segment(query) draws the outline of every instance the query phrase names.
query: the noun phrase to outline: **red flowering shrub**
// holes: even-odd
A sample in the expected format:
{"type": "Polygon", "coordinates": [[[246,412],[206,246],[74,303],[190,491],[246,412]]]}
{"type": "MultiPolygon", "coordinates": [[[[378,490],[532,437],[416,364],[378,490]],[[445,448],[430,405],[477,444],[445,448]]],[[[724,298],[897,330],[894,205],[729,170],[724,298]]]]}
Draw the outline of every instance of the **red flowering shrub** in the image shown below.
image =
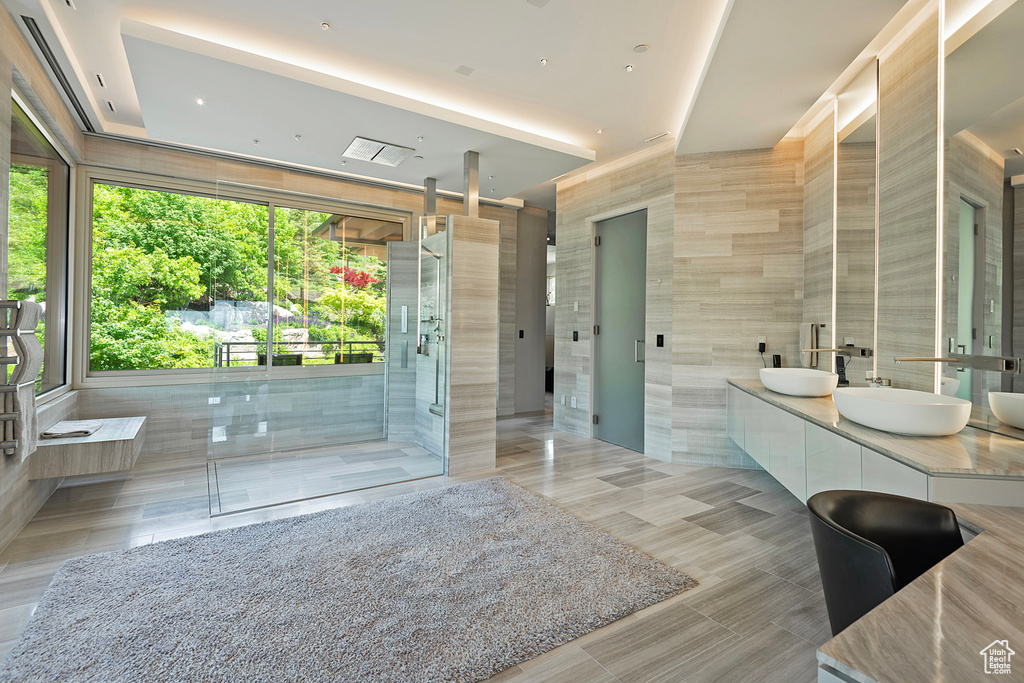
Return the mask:
{"type": "Polygon", "coordinates": [[[342,281],[355,287],[362,289],[373,283],[380,282],[377,278],[372,277],[369,273],[345,267],[336,267],[330,269],[331,273],[337,275],[342,281]]]}

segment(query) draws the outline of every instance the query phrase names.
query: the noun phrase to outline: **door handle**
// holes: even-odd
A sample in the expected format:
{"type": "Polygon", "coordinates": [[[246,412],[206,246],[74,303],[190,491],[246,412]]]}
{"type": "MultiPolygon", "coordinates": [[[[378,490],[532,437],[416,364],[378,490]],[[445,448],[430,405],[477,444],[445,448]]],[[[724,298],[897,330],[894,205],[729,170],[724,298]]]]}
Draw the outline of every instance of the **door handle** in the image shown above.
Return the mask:
{"type": "Polygon", "coordinates": [[[641,339],[635,341],[634,352],[635,362],[640,363],[645,362],[645,357],[641,357],[641,345],[644,344],[645,345],[645,341],[641,339]]]}

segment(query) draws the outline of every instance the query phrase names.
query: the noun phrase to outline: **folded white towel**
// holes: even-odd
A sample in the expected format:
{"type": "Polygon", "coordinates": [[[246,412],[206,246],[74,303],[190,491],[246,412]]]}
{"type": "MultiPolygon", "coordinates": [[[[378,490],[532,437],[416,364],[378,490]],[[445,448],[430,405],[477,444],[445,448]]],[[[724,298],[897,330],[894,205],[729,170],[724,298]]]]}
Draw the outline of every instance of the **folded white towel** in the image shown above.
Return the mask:
{"type": "Polygon", "coordinates": [[[818,348],[818,325],[813,323],[801,323],[800,328],[799,341],[801,350],[800,357],[802,367],[811,368],[816,367],[818,362],[818,354],[801,351],[807,349],[818,348]]]}
{"type": "Polygon", "coordinates": [[[84,421],[61,421],[51,427],[47,430],[41,433],[40,438],[45,439],[49,439],[79,437],[89,436],[98,430],[102,425],[102,421],[98,420],[88,420],[84,421]]]}

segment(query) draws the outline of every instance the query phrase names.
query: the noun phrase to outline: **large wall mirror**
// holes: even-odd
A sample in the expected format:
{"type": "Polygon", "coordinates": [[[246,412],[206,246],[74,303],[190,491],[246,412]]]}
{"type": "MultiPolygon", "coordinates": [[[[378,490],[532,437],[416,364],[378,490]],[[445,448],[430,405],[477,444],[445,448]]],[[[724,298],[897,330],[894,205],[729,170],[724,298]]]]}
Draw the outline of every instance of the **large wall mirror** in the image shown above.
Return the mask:
{"type": "MultiPolygon", "coordinates": [[[[959,2],[949,1],[947,9],[946,45],[944,107],[944,182],[943,347],[949,355],[1012,356],[1012,239],[1003,239],[1012,236],[1013,214],[1003,217],[1008,178],[1024,172],[1024,158],[1012,150],[1024,145],[1024,27],[1024,3],[1004,0],[992,4],[961,27],[956,26],[959,2]]],[[[973,401],[976,421],[986,422],[990,391],[1011,390],[1010,375],[943,365],[943,392],[973,401]]]]}
{"type": "MultiPolygon", "coordinates": [[[[875,319],[877,199],[877,63],[873,61],[837,98],[836,197],[835,329],[837,346],[875,347],[875,319]]],[[[853,384],[862,383],[868,371],[874,376],[874,359],[854,357],[848,364],[847,375],[853,384]]]]}

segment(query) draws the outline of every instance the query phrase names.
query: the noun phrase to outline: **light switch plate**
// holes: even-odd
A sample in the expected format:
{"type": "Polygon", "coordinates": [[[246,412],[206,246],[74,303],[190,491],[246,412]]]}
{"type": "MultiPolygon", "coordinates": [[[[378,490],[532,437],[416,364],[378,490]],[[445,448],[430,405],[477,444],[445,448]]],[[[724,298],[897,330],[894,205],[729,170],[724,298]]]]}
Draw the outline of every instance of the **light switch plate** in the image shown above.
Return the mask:
{"type": "Polygon", "coordinates": [[[575,396],[571,397],[571,405],[570,407],[574,409],[577,407],[577,401],[575,396]]]}
{"type": "Polygon", "coordinates": [[[574,301],[574,305],[573,303],[574,308],[574,312],[578,312],[579,310],[579,301],[574,301]]]}

